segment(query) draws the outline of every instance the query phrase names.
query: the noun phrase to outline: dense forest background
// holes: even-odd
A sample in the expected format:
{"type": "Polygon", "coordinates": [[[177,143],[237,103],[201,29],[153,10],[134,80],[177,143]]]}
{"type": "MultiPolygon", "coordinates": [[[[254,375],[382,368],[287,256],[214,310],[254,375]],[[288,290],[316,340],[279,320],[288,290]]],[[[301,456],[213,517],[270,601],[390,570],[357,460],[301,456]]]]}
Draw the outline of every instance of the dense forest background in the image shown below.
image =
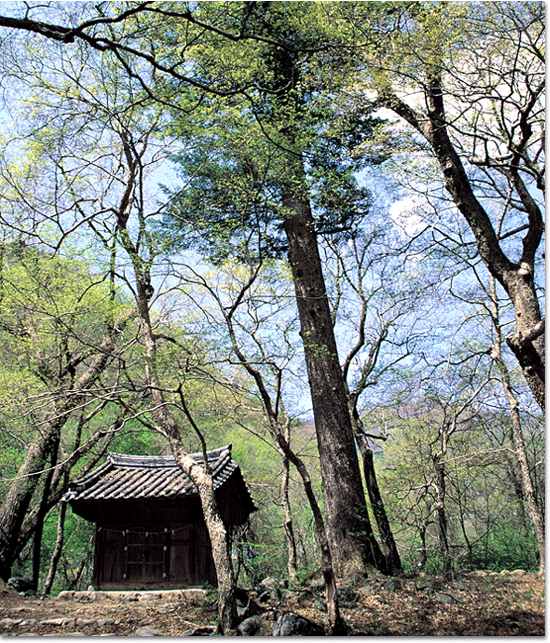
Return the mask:
{"type": "Polygon", "coordinates": [[[544,289],[542,213],[544,209],[544,4],[539,2],[345,2],[111,2],[1,3],[0,278],[0,403],[1,577],[20,575],[37,580],[40,593],[90,585],[94,528],[58,502],[69,484],[99,464],[106,453],[169,454],[175,445],[190,453],[230,443],[259,508],[246,530],[232,535],[236,582],[247,585],[269,575],[302,581],[328,563],[304,476],[305,469],[325,519],[335,564],[341,565],[330,534],[341,479],[349,468],[331,452],[333,434],[350,435],[375,539],[389,570],[444,572],[467,568],[534,570],[544,566],[544,289]],[[328,323],[307,326],[307,300],[327,300],[328,323]],[[323,386],[332,391],[341,385],[344,407],[323,408],[323,386]],[[329,413],[336,410],[347,419],[340,433],[329,413]]]}

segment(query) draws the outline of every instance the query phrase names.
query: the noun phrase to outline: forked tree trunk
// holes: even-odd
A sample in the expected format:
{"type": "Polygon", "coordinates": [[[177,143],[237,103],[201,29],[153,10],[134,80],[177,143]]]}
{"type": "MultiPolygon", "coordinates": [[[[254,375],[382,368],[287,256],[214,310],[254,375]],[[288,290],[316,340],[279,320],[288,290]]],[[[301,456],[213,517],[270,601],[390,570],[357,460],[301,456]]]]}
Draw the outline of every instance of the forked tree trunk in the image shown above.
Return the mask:
{"type": "Polygon", "coordinates": [[[16,478],[8,490],[0,508],[0,577],[7,582],[11,574],[11,568],[19,553],[17,545],[21,528],[40,480],[42,472],[46,469],[52,450],[57,447],[60,432],[67,419],[66,415],[59,416],[59,412],[57,408],[52,411],[50,421],[45,424],[41,433],[37,439],[32,442],[23,461],[18,470],[16,478]]]}
{"type": "Polygon", "coordinates": [[[36,523],[30,525],[24,538],[21,538],[21,532],[31,505],[32,498],[40,481],[42,472],[47,468],[49,459],[59,443],[61,432],[72,410],[81,404],[87,391],[91,388],[110,363],[116,341],[116,336],[127,324],[129,316],[125,316],[117,322],[117,332],[110,329],[97,348],[97,354],[92,357],[88,366],[65,390],[57,391],[56,401],[51,403],[51,409],[37,436],[30,445],[13,481],[0,506],[0,578],[7,580],[10,576],[13,563],[33,531],[36,523]]]}

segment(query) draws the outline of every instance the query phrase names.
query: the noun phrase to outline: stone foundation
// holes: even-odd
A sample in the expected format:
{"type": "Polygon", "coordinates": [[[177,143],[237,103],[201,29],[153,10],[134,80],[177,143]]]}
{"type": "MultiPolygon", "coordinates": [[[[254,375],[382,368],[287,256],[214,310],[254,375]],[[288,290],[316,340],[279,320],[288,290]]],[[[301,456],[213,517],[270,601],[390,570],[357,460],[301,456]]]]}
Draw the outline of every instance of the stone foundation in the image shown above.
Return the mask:
{"type": "Polygon", "coordinates": [[[158,600],[175,601],[182,600],[192,602],[200,602],[204,601],[207,595],[207,591],[201,588],[183,588],[174,590],[153,590],[99,591],[92,590],[84,591],[64,591],[60,592],[57,598],[60,600],[73,600],[85,602],[100,600],[135,601],[145,601],[158,600]]]}

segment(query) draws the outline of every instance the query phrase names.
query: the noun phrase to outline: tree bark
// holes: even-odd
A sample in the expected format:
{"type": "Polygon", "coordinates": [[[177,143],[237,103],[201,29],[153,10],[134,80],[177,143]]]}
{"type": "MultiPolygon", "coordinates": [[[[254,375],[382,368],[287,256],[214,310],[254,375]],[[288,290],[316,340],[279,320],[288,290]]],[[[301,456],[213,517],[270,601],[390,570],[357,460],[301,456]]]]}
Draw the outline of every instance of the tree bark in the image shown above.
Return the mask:
{"type": "Polygon", "coordinates": [[[445,469],[444,465],[441,461],[441,454],[433,455],[433,463],[435,475],[436,501],[435,508],[438,530],[439,545],[444,567],[444,573],[447,575],[452,572],[452,564],[448,536],[448,524],[445,505],[446,495],[445,469]]]}
{"type": "Polygon", "coordinates": [[[305,492],[312,510],[316,531],[321,551],[323,572],[327,603],[328,619],[331,626],[332,635],[336,636],[347,634],[347,628],[340,614],[338,601],[336,580],[334,572],[333,556],[324,522],[322,513],[315,496],[308,471],[304,463],[292,450],[281,432],[273,428],[273,432],[279,447],[285,456],[293,463],[302,479],[305,492]]]}
{"type": "MultiPolygon", "coordinates": [[[[221,518],[214,493],[213,480],[206,457],[206,450],[203,438],[199,433],[205,455],[204,468],[197,464],[184,449],[178,423],[167,407],[162,385],[157,371],[157,340],[153,331],[149,305],[150,297],[150,278],[147,265],[142,259],[136,246],[132,241],[127,225],[132,209],[132,195],[139,185],[142,178],[140,174],[140,157],[130,142],[130,138],[124,130],[120,134],[127,165],[127,186],[118,208],[117,215],[118,232],[121,243],[132,264],[135,280],[135,296],[141,333],[146,353],[145,370],[146,382],[149,387],[154,405],[152,415],[160,432],[168,438],[172,451],[177,463],[198,489],[206,525],[209,534],[218,584],[218,633],[229,635],[237,625],[237,612],[235,592],[235,583],[227,529],[221,518]]],[[[184,409],[191,421],[192,419],[184,406],[184,409]]],[[[183,404],[184,400],[180,390],[180,396],[183,404]]]]}
{"type": "Polygon", "coordinates": [[[50,488],[52,481],[57,460],[57,456],[59,447],[59,440],[53,446],[50,458],[50,467],[45,476],[44,485],[34,534],[33,549],[32,582],[35,587],[37,592],[40,578],[40,574],[41,558],[44,523],[49,509],[48,504],[48,500],[50,493],[50,488]]]}
{"type": "Polygon", "coordinates": [[[432,149],[441,167],[446,188],[458,209],[467,222],[475,238],[479,254],[490,273],[502,286],[509,297],[515,311],[516,331],[507,338],[507,343],[519,362],[525,379],[541,409],[545,411],[545,374],[544,325],[534,282],[534,265],[535,253],[540,244],[544,229],[542,214],[518,176],[516,168],[508,169],[508,175],[528,214],[528,229],[523,241],[523,250],[520,260],[514,263],[505,255],[496,232],[486,211],[474,192],[461,160],[448,134],[441,77],[435,72],[430,78],[426,87],[427,118],[423,118],[391,92],[385,91],[381,96],[381,102],[405,120],[424,137],[432,149]]]}
{"type": "Polygon", "coordinates": [[[284,514],[284,526],[285,538],[287,545],[287,571],[291,582],[297,581],[297,556],[296,543],[293,525],[291,506],[289,496],[289,484],[290,474],[288,457],[283,456],[283,471],[281,483],[281,497],[284,514]]]}
{"type": "Polygon", "coordinates": [[[155,406],[153,415],[162,433],[168,436],[172,451],[177,463],[198,489],[204,516],[210,539],[218,584],[218,631],[222,634],[229,635],[237,625],[237,614],[234,576],[229,545],[227,529],[221,518],[215,497],[212,474],[207,470],[208,465],[206,459],[204,470],[183,448],[179,427],[175,420],[166,407],[161,385],[156,368],[156,343],[152,329],[149,313],[147,296],[142,283],[138,282],[138,306],[142,323],[142,333],[147,355],[146,373],[155,406]]]}
{"type": "Polygon", "coordinates": [[[42,433],[30,446],[24,459],[18,470],[16,478],[10,486],[0,508],[0,576],[3,580],[7,581],[11,575],[11,568],[19,552],[17,545],[21,529],[42,474],[48,463],[49,458],[53,448],[57,448],[61,428],[66,423],[67,416],[57,417],[57,410],[56,410],[42,433]]]}
{"type": "MultiPolygon", "coordinates": [[[[247,358],[240,347],[233,324],[233,315],[236,309],[235,304],[227,310],[218,299],[221,311],[225,319],[234,352],[239,361],[254,380],[261,398],[269,425],[271,435],[283,459],[285,471],[289,461],[295,466],[302,480],[303,485],[314,519],[315,528],[322,556],[322,564],[326,595],[328,616],[333,635],[347,634],[347,629],[339,611],[337,589],[333,563],[333,557],[322,513],[313,490],[310,477],[307,468],[302,460],[295,453],[290,446],[290,419],[286,416],[285,427],[278,420],[278,413],[275,409],[261,373],[247,358]]],[[[249,282],[239,294],[238,301],[245,291],[251,285],[249,282]]]]}
{"type": "MultiPolygon", "coordinates": [[[[46,502],[46,511],[50,511],[53,507],[57,505],[67,489],[66,480],[72,468],[82,457],[89,454],[94,447],[94,455],[87,460],[86,464],[80,472],[82,476],[91,471],[104,454],[114,436],[110,429],[116,430],[121,421],[117,420],[105,432],[99,431],[95,434],[83,445],[73,445],[73,453],[64,461],[63,466],[56,469],[53,474],[46,502]],[[99,441],[102,435],[104,440],[99,441]],[[60,484],[63,478],[65,481],[60,484]]],[[[14,551],[16,555],[23,550],[34,533],[40,511],[40,505],[35,504],[33,508],[27,511],[14,545],[14,551]]]]}
{"type": "Polygon", "coordinates": [[[211,473],[207,471],[207,460],[203,469],[183,448],[179,427],[175,420],[166,407],[161,384],[157,374],[156,361],[156,344],[149,315],[148,300],[144,284],[138,280],[137,286],[138,298],[138,308],[142,325],[142,333],[147,355],[146,372],[155,408],[153,415],[161,430],[168,438],[176,461],[198,489],[204,516],[210,539],[218,584],[218,631],[222,634],[229,635],[237,625],[237,613],[234,576],[227,529],[221,518],[214,493],[213,479],[211,473]]]}
{"type": "Polygon", "coordinates": [[[420,540],[420,559],[418,565],[418,570],[424,570],[427,563],[427,551],[426,542],[427,522],[423,522],[418,528],[420,540]]]}
{"type": "Polygon", "coordinates": [[[521,478],[525,501],[528,508],[535,535],[539,557],[539,572],[544,575],[545,569],[545,537],[544,516],[538,505],[529,465],[525,443],[523,436],[518,400],[514,394],[509,372],[501,354],[501,345],[502,341],[498,306],[498,302],[494,280],[491,283],[492,308],[491,315],[495,332],[495,339],[492,350],[491,356],[500,373],[500,377],[510,410],[512,426],[512,436],[521,478]]]}
{"type": "MultiPolygon", "coordinates": [[[[58,400],[51,405],[51,409],[37,436],[29,447],[26,455],[0,507],[0,577],[6,581],[11,573],[11,567],[19,552],[26,541],[21,538],[21,530],[27,515],[33,495],[39,483],[41,474],[47,466],[48,460],[59,443],[61,432],[70,414],[83,400],[83,393],[93,385],[111,361],[117,333],[121,331],[129,318],[125,317],[117,323],[117,332],[111,329],[101,343],[96,354],[81,375],[72,382],[70,388],[53,392],[58,400]]],[[[36,526],[36,517],[32,527],[36,526]]]]}
{"type": "Polygon", "coordinates": [[[328,539],[337,576],[343,576],[355,570],[363,571],[383,566],[383,556],[375,539],[368,515],[348,406],[346,390],[339,361],[312,214],[307,196],[303,193],[305,182],[302,159],[288,156],[288,166],[293,180],[283,183],[284,228],[288,242],[288,255],[293,277],[311,396],[320,459],[328,539]]]}
{"type": "Polygon", "coordinates": [[[56,574],[64,543],[64,527],[67,507],[67,503],[63,502],[59,504],[59,512],[56,535],[56,540],[50,561],[50,565],[44,585],[44,595],[50,595],[51,591],[56,574]]]}
{"type": "Polygon", "coordinates": [[[401,574],[403,570],[400,558],[377,481],[372,450],[369,445],[365,436],[357,436],[357,441],[363,461],[363,468],[366,485],[373,514],[377,524],[381,542],[381,548],[385,558],[386,563],[384,573],[391,575],[401,574]]]}
{"type": "Polygon", "coordinates": [[[221,634],[230,635],[237,625],[238,618],[235,594],[235,582],[227,528],[221,518],[215,495],[212,474],[196,463],[183,448],[179,436],[175,439],[170,439],[172,450],[178,464],[193,482],[198,489],[204,516],[210,538],[218,583],[218,630],[221,634]]]}

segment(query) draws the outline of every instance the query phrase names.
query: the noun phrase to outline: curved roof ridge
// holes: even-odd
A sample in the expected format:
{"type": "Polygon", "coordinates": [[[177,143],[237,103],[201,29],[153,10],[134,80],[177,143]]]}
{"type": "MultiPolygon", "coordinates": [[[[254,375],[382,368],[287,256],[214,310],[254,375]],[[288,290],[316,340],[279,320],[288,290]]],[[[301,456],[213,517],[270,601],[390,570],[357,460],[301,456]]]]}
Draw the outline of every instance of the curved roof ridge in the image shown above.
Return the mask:
{"type": "MultiPolygon", "coordinates": [[[[108,452],[108,461],[115,466],[120,467],[174,467],[178,466],[173,455],[144,455],[124,454],[113,452],[108,452]]],[[[218,448],[207,451],[208,461],[214,468],[220,460],[227,457],[227,455],[231,456],[232,443],[218,448]]],[[[203,451],[189,454],[198,464],[204,463],[203,451]]]]}

